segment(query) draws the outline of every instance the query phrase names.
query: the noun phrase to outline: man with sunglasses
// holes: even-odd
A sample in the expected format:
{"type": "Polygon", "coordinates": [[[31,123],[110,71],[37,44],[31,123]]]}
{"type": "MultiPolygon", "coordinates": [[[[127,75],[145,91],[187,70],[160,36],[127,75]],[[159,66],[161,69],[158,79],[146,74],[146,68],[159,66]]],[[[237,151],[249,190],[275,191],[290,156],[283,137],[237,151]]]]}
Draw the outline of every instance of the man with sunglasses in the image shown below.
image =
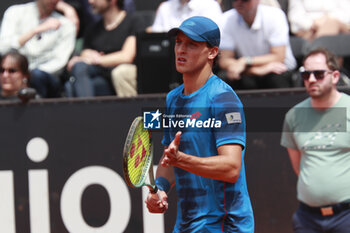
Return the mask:
{"type": "Polygon", "coordinates": [[[287,148],[292,166],[298,177],[297,190],[297,197],[300,203],[299,207],[293,217],[293,228],[296,233],[312,232],[343,233],[348,233],[350,228],[350,145],[350,96],[337,90],[336,86],[340,75],[336,57],[325,49],[317,49],[309,53],[304,59],[303,66],[300,70],[307,91],[310,97],[294,107],[286,114],[281,141],[281,145],[287,148]]]}
{"type": "Polygon", "coordinates": [[[219,61],[219,65],[226,77],[226,81],[235,89],[247,89],[268,88],[291,87],[290,73],[296,66],[296,62],[291,49],[289,41],[289,29],[286,16],[282,10],[276,7],[261,5],[259,0],[235,0],[233,3],[234,9],[224,12],[220,27],[222,31],[222,42],[220,46],[221,55],[219,61]]]}

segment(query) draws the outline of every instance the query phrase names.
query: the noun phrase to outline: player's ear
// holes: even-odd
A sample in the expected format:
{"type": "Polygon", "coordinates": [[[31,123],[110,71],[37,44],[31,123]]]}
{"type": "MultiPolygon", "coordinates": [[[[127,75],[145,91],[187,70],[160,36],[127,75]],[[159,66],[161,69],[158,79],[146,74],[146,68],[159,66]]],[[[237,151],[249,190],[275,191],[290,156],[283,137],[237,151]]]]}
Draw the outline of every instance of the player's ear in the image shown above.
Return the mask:
{"type": "Polygon", "coordinates": [[[217,56],[219,51],[218,47],[213,47],[209,48],[210,52],[209,50],[209,56],[208,57],[209,59],[213,59],[217,56]]]}

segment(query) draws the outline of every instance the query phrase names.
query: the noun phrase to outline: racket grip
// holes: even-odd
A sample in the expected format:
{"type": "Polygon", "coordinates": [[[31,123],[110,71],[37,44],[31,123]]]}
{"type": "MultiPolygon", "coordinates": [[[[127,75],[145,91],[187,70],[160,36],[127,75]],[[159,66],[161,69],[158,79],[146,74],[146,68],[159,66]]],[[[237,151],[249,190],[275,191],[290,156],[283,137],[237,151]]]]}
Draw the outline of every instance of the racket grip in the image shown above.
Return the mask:
{"type": "Polygon", "coordinates": [[[150,193],[151,193],[153,199],[157,199],[161,200],[161,198],[158,187],[155,185],[156,186],[152,189],[150,189],[150,193]]]}
{"type": "Polygon", "coordinates": [[[151,188],[150,191],[152,194],[156,194],[158,192],[158,188],[155,184],[155,186],[152,190],[151,188]]]}

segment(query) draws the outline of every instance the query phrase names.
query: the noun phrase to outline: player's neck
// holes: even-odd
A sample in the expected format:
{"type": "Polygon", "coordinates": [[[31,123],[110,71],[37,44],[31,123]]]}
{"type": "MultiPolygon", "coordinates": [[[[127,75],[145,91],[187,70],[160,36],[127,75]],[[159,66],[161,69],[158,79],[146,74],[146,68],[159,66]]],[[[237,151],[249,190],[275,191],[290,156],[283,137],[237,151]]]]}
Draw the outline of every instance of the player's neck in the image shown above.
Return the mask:
{"type": "Polygon", "coordinates": [[[208,80],[213,74],[211,70],[212,69],[208,70],[203,70],[200,72],[196,74],[183,74],[184,88],[184,95],[188,95],[193,93],[200,89],[201,87],[205,85],[205,84],[208,80]]]}

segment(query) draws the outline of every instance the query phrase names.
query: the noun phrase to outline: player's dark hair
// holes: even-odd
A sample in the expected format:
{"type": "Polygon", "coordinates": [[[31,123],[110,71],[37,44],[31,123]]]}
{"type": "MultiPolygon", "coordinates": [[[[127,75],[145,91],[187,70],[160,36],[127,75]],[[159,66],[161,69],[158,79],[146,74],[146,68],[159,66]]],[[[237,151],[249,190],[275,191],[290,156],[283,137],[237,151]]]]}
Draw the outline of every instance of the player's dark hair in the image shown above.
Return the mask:
{"type": "Polygon", "coordinates": [[[311,51],[305,56],[303,60],[303,64],[304,64],[306,59],[309,57],[313,55],[319,54],[323,54],[324,55],[326,59],[326,63],[329,69],[333,71],[341,69],[340,68],[340,67],[337,60],[337,56],[330,51],[325,48],[318,48],[311,51]]]}

